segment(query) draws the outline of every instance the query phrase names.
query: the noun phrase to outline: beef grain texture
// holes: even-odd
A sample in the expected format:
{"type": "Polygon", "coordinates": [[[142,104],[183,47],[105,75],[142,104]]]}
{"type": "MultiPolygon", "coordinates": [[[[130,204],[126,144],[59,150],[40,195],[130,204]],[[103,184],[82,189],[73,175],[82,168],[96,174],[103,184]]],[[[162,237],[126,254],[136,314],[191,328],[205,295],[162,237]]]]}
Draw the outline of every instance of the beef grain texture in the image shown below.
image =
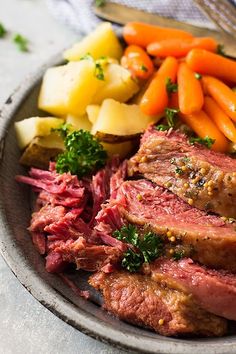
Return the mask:
{"type": "Polygon", "coordinates": [[[139,150],[129,161],[129,175],[140,174],[161,186],[164,186],[184,200],[187,201],[191,200],[192,205],[202,210],[210,211],[226,217],[236,218],[236,160],[229,157],[223,154],[214,152],[199,144],[194,145],[190,145],[186,136],[177,132],[173,132],[169,133],[157,131],[154,127],[150,127],[143,136],[139,150]]]}
{"type": "Polygon", "coordinates": [[[223,336],[226,332],[228,322],[224,319],[211,314],[202,309],[196,304],[191,295],[185,293],[179,290],[175,290],[162,286],[148,276],[139,274],[132,274],[120,271],[108,274],[101,272],[91,276],[89,281],[92,286],[102,292],[104,300],[104,308],[119,318],[133,324],[151,329],[162,335],[169,336],[199,335],[202,336],[223,336]],[[163,323],[158,321],[163,319],[163,323]]]}
{"type": "Polygon", "coordinates": [[[205,212],[191,206],[178,197],[174,194],[163,188],[156,185],[149,181],[140,179],[133,181],[125,181],[117,191],[116,198],[103,206],[103,209],[98,216],[97,221],[109,224],[113,210],[118,208],[121,218],[127,222],[138,225],[140,228],[147,227],[164,238],[167,248],[176,249],[182,248],[185,257],[189,256],[196,261],[212,268],[224,269],[236,274],[236,238],[235,223],[231,223],[224,221],[219,217],[214,215],[210,215],[205,212]],[[174,242],[166,236],[169,230],[175,238],[174,242]]]}

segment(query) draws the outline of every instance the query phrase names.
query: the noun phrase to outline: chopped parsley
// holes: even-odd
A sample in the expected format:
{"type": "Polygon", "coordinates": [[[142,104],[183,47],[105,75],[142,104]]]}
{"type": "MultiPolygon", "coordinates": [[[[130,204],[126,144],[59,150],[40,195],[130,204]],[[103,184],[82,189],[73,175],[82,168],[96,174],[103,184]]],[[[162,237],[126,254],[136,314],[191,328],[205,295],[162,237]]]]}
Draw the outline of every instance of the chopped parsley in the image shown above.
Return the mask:
{"type": "Polygon", "coordinates": [[[226,54],[224,50],[224,45],[220,44],[218,44],[217,48],[217,52],[216,50],[217,54],[218,54],[222,56],[226,56],[226,54]]]}
{"type": "Polygon", "coordinates": [[[170,78],[168,77],[166,80],[166,89],[168,94],[170,94],[174,92],[177,92],[178,90],[178,86],[177,84],[172,82],[170,78]]]}
{"type": "Polygon", "coordinates": [[[146,66],[145,65],[141,65],[141,70],[145,72],[149,71],[148,70],[146,66]]]}
{"type": "Polygon", "coordinates": [[[88,53],[78,59],[81,60],[89,60],[94,61],[95,65],[95,69],[94,74],[97,79],[100,80],[104,81],[105,79],[103,67],[101,63],[101,60],[103,60],[103,61],[107,59],[107,57],[103,56],[98,59],[99,60],[94,60],[90,53],[88,53]]]}
{"type": "Polygon", "coordinates": [[[103,147],[95,137],[89,132],[82,129],[76,131],[70,132],[68,126],[69,125],[62,125],[61,129],[55,130],[59,132],[64,139],[64,144],[66,149],[63,153],[58,155],[56,163],[56,171],[59,173],[70,172],[72,175],[76,175],[80,178],[84,176],[88,175],[94,172],[105,165],[107,158],[107,154],[103,147]]]}
{"type": "Polygon", "coordinates": [[[129,224],[121,227],[121,229],[114,231],[113,236],[122,241],[135,247],[135,250],[131,247],[124,253],[123,258],[121,263],[122,267],[126,269],[131,272],[135,272],[138,271],[143,263],[149,263],[163,254],[164,244],[162,238],[158,235],[152,232],[148,232],[143,235],[143,237],[140,237],[137,227],[133,225],[129,224]]]}
{"type": "Polygon", "coordinates": [[[162,131],[166,131],[170,129],[171,128],[167,125],[161,124],[155,127],[157,129],[155,130],[162,131]]]}
{"type": "Polygon", "coordinates": [[[185,255],[185,254],[184,250],[177,250],[179,251],[175,251],[173,254],[173,259],[176,261],[182,259],[185,255]]]}
{"type": "Polygon", "coordinates": [[[202,75],[196,72],[195,74],[194,74],[196,79],[199,80],[202,78],[202,75]]]}
{"type": "Polygon", "coordinates": [[[17,46],[19,50],[23,52],[27,52],[28,50],[28,41],[25,37],[20,34],[15,34],[14,38],[13,36],[13,41],[17,46]]]}
{"type": "Polygon", "coordinates": [[[211,138],[207,136],[205,138],[195,137],[190,137],[189,139],[189,143],[192,144],[198,143],[203,145],[210,149],[213,144],[214,144],[215,141],[216,140],[211,138]]]}
{"type": "Polygon", "coordinates": [[[169,127],[174,127],[176,123],[176,115],[179,111],[179,109],[166,108],[165,110],[165,114],[169,127]]]}
{"type": "Polygon", "coordinates": [[[175,173],[180,175],[184,173],[184,172],[181,168],[177,167],[176,166],[175,173]]]}
{"type": "Polygon", "coordinates": [[[106,0],[95,0],[95,4],[97,7],[101,7],[105,5],[106,4],[106,0]]]}
{"type": "Polygon", "coordinates": [[[3,24],[1,22],[0,25],[0,38],[2,38],[6,35],[7,31],[3,24]]]}

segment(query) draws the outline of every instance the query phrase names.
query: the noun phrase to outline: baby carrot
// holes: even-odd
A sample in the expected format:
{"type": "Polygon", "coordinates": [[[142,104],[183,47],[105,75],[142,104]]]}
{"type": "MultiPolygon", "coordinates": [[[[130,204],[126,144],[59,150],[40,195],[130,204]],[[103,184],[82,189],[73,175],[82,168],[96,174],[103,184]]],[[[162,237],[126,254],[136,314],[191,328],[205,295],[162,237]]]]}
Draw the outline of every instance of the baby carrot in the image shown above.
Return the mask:
{"type": "Polygon", "coordinates": [[[187,54],[186,61],[188,65],[192,70],[197,72],[203,74],[214,76],[222,79],[227,81],[236,83],[236,61],[229,59],[217,54],[207,51],[203,49],[193,49],[187,54]]]}
{"type": "Polygon", "coordinates": [[[204,139],[204,138],[208,137],[215,140],[211,148],[212,150],[220,152],[226,152],[228,149],[228,141],[215,124],[205,112],[201,110],[192,114],[186,115],[182,114],[180,115],[184,122],[200,137],[204,139]]]}
{"type": "Polygon", "coordinates": [[[173,56],[177,58],[186,56],[191,49],[196,48],[201,48],[212,52],[216,52],[217,44],[216,40],[210,37],[198,37],[194,38],[186,39],[173,38],[160,41],[152,43],[147,46],[147,52],[151,55],[160,57],[173,56]]]}
{"type": "Polygon", "coordinates": [[[196,79],[194,72],[188,67],[186,63],[180,63],[177,75],[178,91],[179,104],[180,112],[184,114],[191,114],[198,111],[202,108],[204,101],[202,89],[201,85],[198,79],[196,79]]]}
{"type": "Polygon", "coordinates": [[[236,143],[236,128],[232,121],[231,120],[225,113],[217,104],[211,97],[206,96],[204,102],[203,110],[207,113],[207,114],[215,123],[221,132],[230,140],[235,143],[236,143]]]}
{"type": "Polygon", "coordinates": [[[154,115],[162,113],[168,104],[168,97],[167,86],[166,88],[168,78],[173,82],[175,82],[178,67],[178,63],[176,59],[172,57],[167,57],[164,61],[154,77],[149,85],[142,98],[140,104],[140,108],[142,112],[148,115],[154,115]]]}
{"type": "Polygon", "coordinates": [[[123,66],[132,72],[133,76],[142,79],[148,79],[152,74],[154,70],[154,66],[150,58],[146,52],[140,47],[135,45],[131,45],[126,48],[124,52],[124,56],[121,58],[121,62],[122,66],[123,66]]]}
{"type": "Polygon", "coordinates": [[[214,99],[223,110],[230,118],[236,122],[236,93],[225,84],[221,81],[213,77],[209,76],[204,76],[202,79],[203,86],[204,90],[207,94],[208,95],[212,96],[214,99]]]}
{"type": "Polygon", "coordinates": [[[193,37],[192,34],[182,30],[170,28],[165,28],[144,23],[138,22],[129,22],[124,26],[123,31],[123,36],[126,42],[125,43],[138,45],[142,47],[146,47],[149,44],[156,41],[173,38],[177,38],[184,39],[193,37]]]}

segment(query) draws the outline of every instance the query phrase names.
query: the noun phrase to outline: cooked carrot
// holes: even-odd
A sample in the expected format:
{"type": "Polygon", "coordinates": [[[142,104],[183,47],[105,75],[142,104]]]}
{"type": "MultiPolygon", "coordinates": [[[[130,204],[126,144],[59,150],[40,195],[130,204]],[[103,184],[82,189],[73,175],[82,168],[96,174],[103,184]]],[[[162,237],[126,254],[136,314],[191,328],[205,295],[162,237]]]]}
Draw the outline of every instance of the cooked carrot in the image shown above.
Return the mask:
{"type": "Polygon", "coordinates": [[[157,72],[144,94],[141,100],[140,105],[142,112],[148,115],[154,115],[162,113],[168,104],[168,94],[166,86],[168,77],[172,82],[175,82],[178,68],[178,63],[176,59],[172,57],[167,57],[157,72]]]}
{"type": "Polygon", "coordinates": [[[192,70],[197,72],[203,74],[214,76],[222,79],[227,81],[236,83],[236,61],[229,59],[217,54],[207,51],[203,49],[193,49],[187,54],[186,61],[188,65],[192,70]]]}
{"type": "Polygon", "coordinates": [[[180,116],[187,125],[189,125],[192,130],[200,137],[204,139],[204,138],[208,137],[214,139],[215,141],[212,146],[211,149],[215,151],[222,152],[226,152],[228,149],[228,141],[215,124],[205,112],[202,110],[189,115],[180,114],[180,116]]]}
{"type": "Polygon", "coordinates": [[[146,47],[150,43],[166,39],[175,38],[184,39],[193,37],[192,34],[182,30],[170,28],[165,28],[144,23],[138,22],[129,22],[124,26],[123,31],[123,36],[126,42],[125,43],[138,45],[142,47],[146,47]]]}
{"type": "Polygon", "coordinates": [[[209,117],[213,120],[221,132],[230,140],[235,143],[236,143],[236,128],[232,121],[211,97],[206,96],[204,102],[203,110],[207,113],[209,117]]]}
{"type": "Polygon", "coordinates": [[[181,39],[173,38],[160,41],[152,43],[147,46],[147,52],[151,55],[160,57],[173,56],[177,58],[186,56],[191,49],[197,48],[201,48],[212,52],[216,52],[217,44],[216,40],[210,37],[198,37],[190,39],[181,39]]]}
{"type": "Polygon", "coordinates": [[[227,115],[236,122],[236,94],[234,91],[221,81],[213,77],[209,76],[204,76],[201,80],[203,84],[204,90],[206,94],[212,96],[214,99],[227,115]]]}
{"type": "Polygon", "coordinates": [[[123,66],[132,72],[133,76],[142,79],[148,79],[152,74],[154,70],[154,66],[152,62],[152,61],[148,55],[141,47],[135,45],[131,45],[126,48],[124,52],[124,56],[121,58],[121,62],[122,66],[123,66]]]}
{"type": "Polygon", "coordinates": [[[191,114],[198,111],[202,108],[204,101],[202,89],[201,85],[198,79],[196,79],[194,72],[188,67],[186,63],[180,63],[177,75],[178,91],[179,104],[180,112],[184,114],[191,114]]]}

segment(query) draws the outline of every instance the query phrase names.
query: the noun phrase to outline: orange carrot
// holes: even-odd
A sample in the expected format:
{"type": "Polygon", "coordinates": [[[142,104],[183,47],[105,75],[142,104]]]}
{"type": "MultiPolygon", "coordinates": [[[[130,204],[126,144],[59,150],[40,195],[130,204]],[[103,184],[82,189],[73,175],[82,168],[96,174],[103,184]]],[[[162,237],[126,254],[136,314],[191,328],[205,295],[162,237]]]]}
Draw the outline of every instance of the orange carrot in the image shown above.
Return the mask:
{"type": "Polygon", "coordinates": [[[148,79],[152,74],[154,70],[154,66],[150,58],[146,52],[140,47],[135,45],[131,45],[126,48],[124,52],[124,56],[121,59],[121,65],[123,66],[132,72],[133,76],[142,79],[148,79]]]}
{"type": "Polygon", "coordinates": [[[236,143],[236,128],[232,121],[218,105],[212,98],[207,96],[208,97],[205,97],[203,109],[208,115],[215,123],[221,132],[230,140],[235,143],[236,143]]]}
{"type": "Polygon", "coordinates": [[[179,109],[179,103],[178,96],[178,92],[172,92],[170,96],[169,103],[169,107],[175,109],[179,109]]]}
{"type": "Polygon", "coordinates": [[[202,81],[204,90],[206,94],[212,96],[217,103],[223,110],[228,116],[236,122],[236,93],[225,84],[221,81],[213,77],[209,76],[204,76],[201,81],[202,81]]]}
{"type": "Polygon", "coordinates": [[[188,65],[192,70],[197,72],[203,74],[214,76],[222,79],[227,81],[236,83],[236,61],[229,59],[217,54],[207,51],[203,49],[193,49],[187,54],[186,61],[188,65]]]}
{"type": "Polygon", "coordinates": [[[173,38],[160,41],[149,44],[147,48],[147,52],[151,55],[160,57],[173,56],[177,58],[186,56],[191,49],[197,48],[201,48],[212,52],[216,52],[217,44],[216,40],[210,37],[198,37],[200,38],[181,39],[173,38]]]}
{"type": "Polygon", "coordinates": [[[129,22],[124,26],[123,31],[123,36],[126,42],[125,43],[138,45],[142,47],[146,47],[149,44],[156,41],[173,38],[177,38],[181,39],[192,38],[192,34],[182,30],[170,28],[165,28],[144,23],[138,22],[129,22]]]}
{"type": "Polygon", "coordinates": [[[180,112],[184,114],[191,114],[198,111],[202,108],[204,101],[201,85],[198,79],[196,79],[194,72],[188,67],[186,63],[180,63],[177,75],[178,88],[178,92],[179,104],[180,112]]]}
{"type": "Polygon", "coordinates": [[[157,72],[144,94],[141,100],[140,105],[142,112],[148,115],[154,115],[162,113],[168,104],[168,94],[166,86],[168,77],[172,82],[175,82],[178,68],[178,63],[176,59],[172,57],[167,57],[157,72]]]}
{"type": "Polygon", "coordinates": [[[181,114],[180,116],[186,124],[190,126],[190,127],[199,137],[204,138],[208,137],[214,139],[215,141],[211,148],[212,150],[220,152],[226,152],[228,149],[228,141],[215,124],[205,112],[201,110],[192,114],[188,115],[181,114]]]}

